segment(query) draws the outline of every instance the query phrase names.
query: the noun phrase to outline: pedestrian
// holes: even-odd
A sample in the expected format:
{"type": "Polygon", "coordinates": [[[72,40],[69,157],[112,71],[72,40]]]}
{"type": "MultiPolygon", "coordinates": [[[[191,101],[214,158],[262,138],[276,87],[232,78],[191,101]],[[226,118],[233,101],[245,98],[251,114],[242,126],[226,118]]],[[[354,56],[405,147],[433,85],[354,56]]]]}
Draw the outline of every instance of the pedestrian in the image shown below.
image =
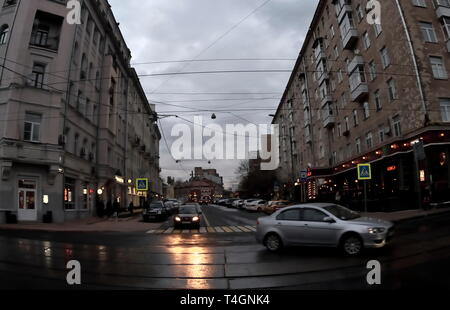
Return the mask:
{"type": "Polygon", "coordinates": [[[134,209],[134,205],[132,200],[129,205],[128,210],[129,211],[131,215],[133,215],[134,209]]]}
{"type": "Polygon", "coordinates": [[[113,204],[113,215],[115,212],[117,218],[118,216],[119,218],[120,208],[120,204],[116,198],[113,204]]]}

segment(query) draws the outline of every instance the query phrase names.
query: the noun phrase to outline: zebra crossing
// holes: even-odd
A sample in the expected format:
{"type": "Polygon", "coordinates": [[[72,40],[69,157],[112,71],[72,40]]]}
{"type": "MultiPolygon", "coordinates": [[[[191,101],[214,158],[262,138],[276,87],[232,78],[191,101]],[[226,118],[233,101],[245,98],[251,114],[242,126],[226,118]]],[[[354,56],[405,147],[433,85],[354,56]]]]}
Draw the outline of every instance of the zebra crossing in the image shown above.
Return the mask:
{"type": "Polygon", "coordinates": [[[165,229],[156,229],[147,231],[146,234],[157,234],[161,235],[180,234],[207,234],[218,233],[216,234],[223,233],[252,233],[256,231],[256,226],[218,226],[214,227],[202,227],[199,229],[174,229],[174,227],[170,227],[165,229]]]}

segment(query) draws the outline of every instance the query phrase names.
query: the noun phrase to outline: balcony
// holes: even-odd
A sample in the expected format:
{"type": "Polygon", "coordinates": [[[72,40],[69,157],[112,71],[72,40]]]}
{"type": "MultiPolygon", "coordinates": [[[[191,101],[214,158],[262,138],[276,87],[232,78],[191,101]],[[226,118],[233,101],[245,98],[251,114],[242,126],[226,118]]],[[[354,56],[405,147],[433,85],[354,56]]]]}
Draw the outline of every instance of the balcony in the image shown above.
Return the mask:
{"type": "Polygon", "coordinates": [[[450,17],[450,8],[445,6],[440,5],[436,5],[436,13],[439,19],[441,19],[443,17],[450,17]]]}
{"type": "Polygon", "coordinates": [[[323,127],[326,128],[330,128],[334,127],[336,121],[336,117],[333,115],[329,115],[325,117],[323,121],[323,127]]]}
{"type": "Polygon", "coordinates": [[[331,95],[327,95],[321,99],[321,103],[320,106],[322,107],[329,103],[333,101],[332,98],[332,96],[331,95]]]}
{"type": "Polygon", "coordinates": [[[318,84],[321,85],[325,80],[329,80],[329,76],[328,72],[324,71],[323,71],[319,77],[318,80],[318,84]]]}
{"type": "Polygon", "coordinates": [[[341,22],[347,13],[352,13],[352,6],[349,4],[347,4],[342,6],[337,17],[338,19],[338,23],[342,23],[341,22]]]}
{"type": "Polygon", "coordinates": [[[358,32],[356,28],[350,28],[342,39],[343,49],[352,49],[355,43],[357,42],[358,38],[358,32]]]}
{"type": "Polygon", "coordinates": [[[354,88],[351,92],[351,100],[356,102],[360,102],[362,100],[367,96],[369,92],[367,83],[363,82],[362,82],[354,88]]]}
{"type": "Polygon", "coordinates": [[[347,72],[351,73],[359,66],[364,66],[364,60],[362,56],[355,56],[351,62],[349,64],[347,68],[347,72]]]}
{"type": "Polygon", "coordinates": [[[319,62],[323,59],[326,59],[326,55],[324,51],[322,50],[321,50],[315,54],[315,62],[314,62],[316,66],[317,66],[319,62]]]}

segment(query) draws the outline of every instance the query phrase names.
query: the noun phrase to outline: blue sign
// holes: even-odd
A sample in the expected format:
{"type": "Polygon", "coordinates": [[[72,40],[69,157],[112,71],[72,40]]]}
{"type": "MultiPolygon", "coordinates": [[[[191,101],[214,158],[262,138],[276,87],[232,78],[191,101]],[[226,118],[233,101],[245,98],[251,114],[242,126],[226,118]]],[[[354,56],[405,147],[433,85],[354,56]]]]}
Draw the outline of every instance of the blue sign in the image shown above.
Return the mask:
{"type": "Polygon", "coordinates": [[[371,174],[371,165],[369,164],[359,164],[358,167],[358,179],[361,180],[370,180],[372,179],[371,174]]]}
{"type": "Polygon", "coordinates": [[[148,183],[149,183],[148,180],[149,179],[143,178],[136,180],[136,187],[137,191],[148,191],[149,188],[148,183]]]}

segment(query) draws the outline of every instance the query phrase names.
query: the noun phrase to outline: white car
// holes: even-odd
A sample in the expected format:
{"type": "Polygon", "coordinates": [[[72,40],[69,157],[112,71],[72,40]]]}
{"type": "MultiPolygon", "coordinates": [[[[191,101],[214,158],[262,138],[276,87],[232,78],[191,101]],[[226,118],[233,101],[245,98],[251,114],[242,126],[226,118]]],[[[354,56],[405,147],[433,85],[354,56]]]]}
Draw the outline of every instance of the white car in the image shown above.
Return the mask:
{"type": "Polygon", "coordinates": [[[238,199],[240,200],[236,200],[232,202],[232,206],[237,209],[244,203],[244,200],[238,199]]]}
{"type": "Polygon", "coordinates": [[[262,212],[264,208],[267,204],[267,201],[263,200],[254,200],[245,205],[245,209],[248,211],[258,212],[262,212]]]}

